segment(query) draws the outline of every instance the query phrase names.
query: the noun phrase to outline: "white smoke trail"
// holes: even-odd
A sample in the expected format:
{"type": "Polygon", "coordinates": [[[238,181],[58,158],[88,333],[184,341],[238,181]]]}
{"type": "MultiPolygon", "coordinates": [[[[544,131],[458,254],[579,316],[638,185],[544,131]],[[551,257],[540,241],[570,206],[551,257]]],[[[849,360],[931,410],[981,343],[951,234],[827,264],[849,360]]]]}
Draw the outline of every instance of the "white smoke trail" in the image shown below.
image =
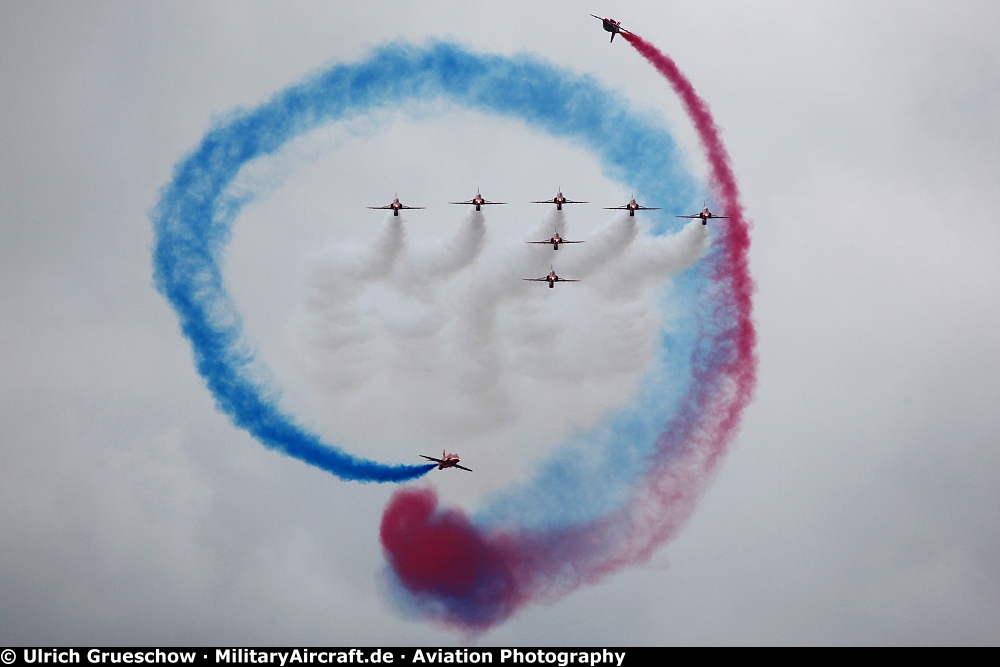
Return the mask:
{"type": "Polygon", "coordinates": [[[416,280],[422,285],[429,279],[445,279],[473,263],[479,256],[485,244],[486,234],[485,217],[481,211],[471,210],[450,239],[425,241],[414,248],[411,255],[412,274],[405,276],[409,281],[416,280]]]}
{"type": "Polygon", "coordinates": [[[638,299],[651,288],[662,283],[665,276],[689,268],[703,255],[710,243],[707,228],[698,220],[693,220],[674,236],[644,236],[640,242],[633,244],[620,256],[620,260],[593,281],[592,287],[595,297],[616,302],[622,302],[638,299]]]}
{"type": "Polygon", "coordinates": [[[448,240],[407,244],[401,218],[389,216],[370,248],[359,251],[335,244],[316,259],[307,295],[294,324],[304,368],[329,397],[327,402],[339,425],[365,420],[356,430],[383,442],[418,432],[445,442],[489,433],[539,431],[551,434],[590,424],[629,396],[653,356],[660,319],[653,288],[702,256],[709,238],[698,221],[673,237],[654,237],[640,233],[635,217],[620,213],[586,238],[576,238],[567,229],[566,212],[554,210],[524,237],[487,245],[484,213],[471,211],[448,240]],[[547,284],[521,280],[547,275],[551,263],[562,277],[583,279],[548,289],[547,284]],[[565,238],[586,243],[553,248],[524,242],[548,239],[555,230],[565,238]],[[393,419],[370,417],[373,405],[393,419]]]}
{"type": "Polygon", "coordinates": [[[567,277],[586,277],[598,272],[628,249],[637,236],[638,228],[635,217],[623,212],[616,215],[600,228],[583,244],[573,247],[573,251],[560,258],[560,265],[565,267],[567,277]]]}
{"type": "Polygon", "coordinates": [[[347,391],[358,387],[374,370],[377,361],[369,356],[366,348],[377,335],[377,327],[362,298],[368,286],[389,276],[406,246],[406,237],[401,217],[388,214],[370,247],[362,249],[353,244],[335,244],[324,249],[316,259],[309,281],[303,305],[296,315],[293,330],[300,340],[300,348],[316,350],[304,367],[314,379],[336,377],[338,382],[326,386],[335,391],[347,391]]]}

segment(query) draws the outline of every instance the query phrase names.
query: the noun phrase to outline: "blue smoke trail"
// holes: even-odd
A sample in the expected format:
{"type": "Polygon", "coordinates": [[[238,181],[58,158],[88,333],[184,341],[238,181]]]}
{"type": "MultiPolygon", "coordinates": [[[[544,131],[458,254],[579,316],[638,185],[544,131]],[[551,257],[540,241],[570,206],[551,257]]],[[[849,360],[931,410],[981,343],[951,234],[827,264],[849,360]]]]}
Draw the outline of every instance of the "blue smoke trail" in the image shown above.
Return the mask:
{"type": "MultiPolygon", "coordinates": [[[[234,222],[246,201],[227,195],[227,188],[247,162],[279,151],[289,140],[323,125],[385,108],[401,108],[406,100],[444,98],[473,110],[520,119],[552,134],[584,145],[600,158],[609,177],[629,183],[641,196],[661,203],[666,208],[678,208],[694,199],[692,182],[676,157],[673,142],[658,119],[635,112],[597,82],[528,56],[508,57],[473,53],[454,43],[432,43],[424,48],[398,42],[378,49],[360,63],[337,65],[281,92],[254,109],[236,112],[206,134],[198,147],[175,166],[173,180],[162,190],[159,202],[150,215],[156,237],[153,254],[155,285],[178,314],[182,331],[191,343],[196,367],[215,398],[219,410],[265,445],[350,481],[401,482],[426,474],[434,465],[390,465],[354,457],[313,434],[280,409],[273,389],[260,379],[260,365],[244,337],[241,318],[224,284],[220,262],[234,222]]],[[[651,418],[632,415],[619,424],[623,433],[631,430],[652,431],[651,418]]],[[[654,217],[659,234],[668,228],[665,216],[654,217]]],[[[664,410],[661,394],[655,420],[660,423],[664,410]]],[[[669,356],[682,359],[673,345],[669,356]]]]}

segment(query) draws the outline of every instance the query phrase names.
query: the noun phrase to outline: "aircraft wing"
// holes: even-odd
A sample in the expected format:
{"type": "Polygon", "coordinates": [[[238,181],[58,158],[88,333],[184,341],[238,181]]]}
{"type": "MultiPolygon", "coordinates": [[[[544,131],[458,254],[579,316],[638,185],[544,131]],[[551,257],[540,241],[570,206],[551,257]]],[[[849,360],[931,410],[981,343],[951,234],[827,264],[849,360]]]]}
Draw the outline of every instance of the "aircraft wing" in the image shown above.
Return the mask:
{"type": "Polygon", "coordinates": [[[444,462],[440,459],[435,458],[424,455],[419,455],[423,458],[439,463],[443,463],[444,462]]]}
{"type": "Polygon", "coordinates": [[[468,471],[472,472],[472,470],[461,465],[457,464],[456,463],[453,467],[468,471]]]}
{"type": "Polygon", "coordinates": [[[674,217],[683,218],[694,219],[702,217],[699,215],[679,215],[674,217]]]}
{"type": "MultiPolygon", "coordinates": [[[[488,201],[485,200],[479,203],[479,205],[499,205],[508,204],[505,202],[496,202],[488,201]]],[[[470,201],[453,202],[449,202],[450,204],[463,205],[476,205],[476,201],[468,200],[470,201]]]]}
{"type": "MultiPolygon", "coordinates": [[[[632,210],[627,206],[613,207],[605,207],[605,210],[632,210]]],[[[657,207],[650,207],[638,206],[633,210],[661,210],[661,208],[657,207]]],[[[680,217],[700,217],[698,216],[677,216],[680,217]]]]}
{"type": "MultiPolygon", "coordinates": [[[[555,201],[555,198],[549,200],[537,201],[529,202],[532,203],[555,204],[560,203],[555,201]]],[[[590,202],[565,199],[561,202],[564,204],[573,203],[588,203],[590,202]]]]}
{"type": "Polygon", "coordinates": [[[529,281],[543,281],[547,282],[549,278],[546,277],[542,278],[526,278],[522,280],[529,281]]]}
{"type": "Polygon", "coordinates": [[[577,279],[569,279],[559,278],[557,282],[581,282],[581,280],[577,279]]]}
{"type": "MultiPolygon", "coordinates": [[[[550,245],[554,242],[548,239],[547,241],[543,241],[527,242],[525,243],[534,244],[543,244],[550,245]]],[[[565,244],[582,243],[586,241],[570,241],[562,240],[558,242],[560,245],[565,244]]]]}

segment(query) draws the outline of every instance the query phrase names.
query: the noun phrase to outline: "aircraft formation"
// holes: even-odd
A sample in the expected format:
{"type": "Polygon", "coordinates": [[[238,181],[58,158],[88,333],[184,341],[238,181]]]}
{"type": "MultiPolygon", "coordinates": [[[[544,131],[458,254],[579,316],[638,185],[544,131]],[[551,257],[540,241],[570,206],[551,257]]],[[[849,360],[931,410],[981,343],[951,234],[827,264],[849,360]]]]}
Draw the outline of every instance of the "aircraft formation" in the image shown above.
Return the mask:
{"type": "MultiPolygon", "coordinates": [[[[471,472],[471,469],[462,466],[458,455],[443,451],[440,458],[423,455],[421,457],[436,463],[439,470],[447,468],[457,468],[471,472]]],[[[556,283],[573,282],[582,282],[578,279],[563,278],[556,273],[554,265],[550,265],[550,272],[545,276],[522,279],[526,281],[547,283],[549,288],[554,288],[556,283]]],[[[494,205],[504,205],[508,202],[490,201],[482,196],[481,191],[477,189],[476,195],[469,200],[448,202],[449,204],[474,206],[476,211],[481,211],[483,206],[494,205]]],[[[560,245],[585,243],[585,241],[564,239],[555,228],[551,237],[545,240],[527,241],[528,244],[551,245],[554,250],[559,250],[560,245]]],[[[573,200],[564,196],[560,188],[552,199],[533,201],[529,203],[556,205],[557,210],[563,210],[564,205],[590,203],[582,200],[573,200]]],[[[628,203],[621,206],[605,207],[605,210],[619,210],[628,211],[630,216],[635,216],[636,211],[661,210],[661,208],[639,205],[633,193],[628,203]]],[[[397,194],[389,205],[381,206],[370,206],[369,209],[382,210],[392,210],[394,216],[398,216],[400,210],[416,210],[426,208],[421,206],[410,206],[402,204],[397,194]]],[[[689,215],[676,215],[677,218],[700,219],[705,226],[709,219],[728,219],[728,216],[716,215],[705,205],[700,213],[689,215]]],[[[612,37],[623,29],[615,22],[611,21],[612,30],[606,27],[610,24],[605,23],[605,29],[612,32],[612,37]]]]}
{"type": "MultiPolygon", "coordinates": [[[[472,470],[459,464],[460,456],[442,451],[441,459],[423,455],[421,457],[436,463],[439,470],[452,467],[468,471],[472,470]]],[[[601,21],[603,29],[611,34],[610,42],[613,43],[615,36],[622,33],[632,34],[621,26],[621,22],[611,18],[590,14],[595,18],[601,21]]],[[[562,278],[555,273],[554,265],[550,265],[549,275],[537,278],[524,278],[525,281],[546,282],[550,288],[554,288],[556,282],[580,282],[580,280],[562,278]]],[[[555,251],[562,244],[577,244],[585,241],[563,239],[555,228],[552,235],[548,240],[526,242],[532,244],[551,245],[555,251]]],[[[551,199],[530,202],[541,204],[554,204],[560,212],[564,204],[584,204],[589,202],[567,199],[559,188],[556,196],[551,199]]],[[[606,207],[606,210],[627,210],[634,217],[636,211],[653,210],[662,210],[657,207],[646,207],[638,204],[633,194],[626,205],[615,207],[606,207]]],[[[477,195],[470,200],[448,203],[462,205],[474,205],[476,211],[481,211],[482,205],[501,205],[506,203],[485,200],[477,188],[477,195]]],[[[701,219],[703,225],[707,225],[708,218],[728,219],[728,216],[713,215],[706,204],[701,212],[691,215],[679,215],[675,218],[701,219]]],[[[381,207],[368,207],[375,209],[392,209],[394,216],[398,216],[401,209],[419,209],[425,207],[413,207],[402,205],[397,196],[391,204],[381,207]]]]}
{"type": "MultiPolygon", "coordinates": [[[[366,208],[377,210],[392,210],[394,216],[398,216],[400,210],[417,210],[426,208],[422,206],[410,206],[402,204],[397,194],[389,205],[381,206],[370,206],[366,208]]],[[[564,204],[585,204],[590,202],[569,199],[564,196],[560,189],[552,199],[535,201],[529,203],[555,204],[557,210],[561,210],[564,204]]],[[[658,207],[648,207],[638,204],[633,194],[627,204],[615,207],[605,207],[605,210],[628,210],[630,216],[634,216],[636,211],[651,210],[663,210],[658,207]]],[[[495,202],[484,199],[478,190],[476,196],[466,201],[448,202],[450,204],[475,206],[476,211],[481,211],[481,207],[485,205],[504,205],[508,202],[495,202]]],[[[701,212],[691,215],[677,215],[678,218],[701,219],[704,226],[711,219],[729,219],[729,216],[716,215],[705,205],[701,212]]],[[[584,241],[572,241],[563,239],[555,229],[553,236],[543,241],[532,241],[527,243],[540,244],[551,244],[556,251],[561,244],[581,243],[584,241]]]]}

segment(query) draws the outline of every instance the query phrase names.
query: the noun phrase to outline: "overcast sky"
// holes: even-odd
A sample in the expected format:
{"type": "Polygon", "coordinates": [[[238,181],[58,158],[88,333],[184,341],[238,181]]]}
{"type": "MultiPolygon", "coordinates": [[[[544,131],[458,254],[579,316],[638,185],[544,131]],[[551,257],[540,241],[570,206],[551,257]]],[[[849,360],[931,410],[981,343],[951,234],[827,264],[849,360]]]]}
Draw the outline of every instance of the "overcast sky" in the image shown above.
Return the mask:
{"type": "MultiPolygon", "coordinates": [[[[93,643],[448,644],[463,637],[399,614],[386,595],[377,521],[393,488],[351,484],[265,449],[216,412],[169,306],[152,287],[150,210],[175,165],[219,116],[236,107],[250,107],[324,66],[357,59],[387,40],[449,38],[482,52],[535,53],[563,67],[592,75],[671,127],[698,175],[703,171],[693,132],[668,87],[627,44],[609,41],[589,12],[611,15],[674,57],[710,105],[723,132],[754,228],[752,257],[760,347],[759,386],[735,444],[690,522],[647,566],[624,571],[549,605],[534,605],[478,640],[485,644],[997,644],[1000,640],[1000,229],[993,219],[1000,206],[1000,7],[996,2],[570,2],[24,3],[0,1],[0,312],[0,644],[93,643]]],[[[225,275],[261,353],[305,420],[364,449],[364,426],[322,403],[333,399],[310,375],[295,328],[325,248],[368,240],[383,218],[364,206],[388,203],[394,193],[429,210],[406,224],[414,241],[448,236],[465,213],[443,203],[475,194],[516,203],[488,216],[489,240],[520,236],[545,218],[524,202],[564,193],[597,203],[573,212],[573,229],[586,236],[608,219],[600,207],[625,203],[629,186],[607,179],[592,156],[506,120],[449,110],[410,117],[388,114],[343,134],[320,131],[247,177],[262,195],[236,223],[225,275]]],[[[433,478],[443,496],[473,512],[483,492],[517,478],[532,453],[487,447],[479,441],[493,479],[433,478]]],[[[603,409],[611,398],[581,389],[579,413],[603,409]]],[[[397,435],[382,427],[368,444],[381,457],[397,435]]],[[[586,421],[570,409],[564,421],[543,428],[571,429],[586,421]]],[[[525,408],[522,431],[542,417],[525,408]]]]}

